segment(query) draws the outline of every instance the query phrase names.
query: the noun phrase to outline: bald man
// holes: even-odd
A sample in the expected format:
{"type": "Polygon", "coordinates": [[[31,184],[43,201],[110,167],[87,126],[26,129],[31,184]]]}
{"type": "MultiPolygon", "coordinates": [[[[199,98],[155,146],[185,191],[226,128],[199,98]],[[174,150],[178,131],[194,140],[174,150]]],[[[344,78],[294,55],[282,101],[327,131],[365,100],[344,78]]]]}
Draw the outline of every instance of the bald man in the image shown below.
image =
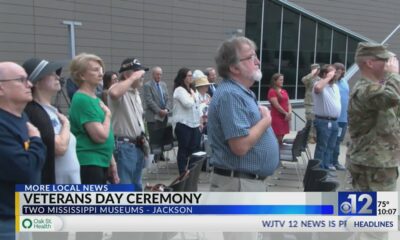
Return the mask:
{"type": "Polygon", "coordinates": [[[32,92],[31,94],[32,83],[27,79],[27,75],[24,69],[18,64],[11,62],[0,62],[0,151],[1,155],[0,160],[0,187],[1,191],[0,198],[0,239],[5,240],[15,240],[15,194],[15,184],[40,184],[40,174],[45,160],[46,148],[42,141],[38,129],[28,122],[28,118],[23,112],[27,103],[32,100],[32,92]]]}

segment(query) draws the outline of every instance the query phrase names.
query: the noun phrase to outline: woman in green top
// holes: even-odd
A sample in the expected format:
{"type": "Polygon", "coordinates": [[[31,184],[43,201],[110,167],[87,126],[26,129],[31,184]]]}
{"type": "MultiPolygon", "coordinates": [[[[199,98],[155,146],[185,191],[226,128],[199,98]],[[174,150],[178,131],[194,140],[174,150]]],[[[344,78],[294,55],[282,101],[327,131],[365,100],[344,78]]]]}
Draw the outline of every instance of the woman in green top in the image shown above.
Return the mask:
{"type": "Polygon", "coordinates": [[[77,139],[77,147],[76,145],[77,154],[81,167],[81,178],[82,184],[105,184],[110,175],[112,183],[119,183],[116,164],[112,154],[114,147],[113,131],[110,124],[111,118],[111,113],[107,106],[96,96],[96,88],[102,81],[104,65],[103,60],[99,57],[93,54],[81,53],[72,60],[70,67],[71,76],[74,81],[79,87],[78,91],[74,94],[69,111],[71,130],[77,139]]]}

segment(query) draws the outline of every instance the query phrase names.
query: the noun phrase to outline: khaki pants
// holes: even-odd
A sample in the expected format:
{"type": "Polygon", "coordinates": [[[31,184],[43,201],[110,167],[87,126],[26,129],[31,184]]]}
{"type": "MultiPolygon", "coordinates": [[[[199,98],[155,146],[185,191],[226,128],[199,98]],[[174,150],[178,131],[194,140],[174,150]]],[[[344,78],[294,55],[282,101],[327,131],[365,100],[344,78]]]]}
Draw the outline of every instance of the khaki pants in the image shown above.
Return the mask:
{"type": "MultiPolygon", "coordinates": [[[[245,179],[243,178],[238,178],[222,176],[214,173],[211,178],[210,192],[263,192],[267,191],[267,189],[265,181],[245,179]]],[[[250,232],[223,232],[224,240],[258,240],[258,233],[250,232]]]]}

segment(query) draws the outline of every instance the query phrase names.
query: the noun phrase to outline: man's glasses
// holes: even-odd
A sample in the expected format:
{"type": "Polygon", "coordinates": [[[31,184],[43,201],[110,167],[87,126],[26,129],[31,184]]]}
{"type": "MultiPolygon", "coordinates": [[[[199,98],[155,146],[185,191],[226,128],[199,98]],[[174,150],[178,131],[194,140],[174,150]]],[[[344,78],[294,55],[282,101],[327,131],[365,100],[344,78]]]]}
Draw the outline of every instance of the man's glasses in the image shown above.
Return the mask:
{"type": "Polygon", "coordinates": [[[373,58],[372,61],[382,61],[386,63],[386,61],[387,63],[389,59],[375,58],[373,58]]]}
{"type": "Polygon", "coordinates": [[[19,78],[7,79],[1,79],[0,82],[16,81],[26,85],[28,83],[29,79],[25,77],[17,77],[19,78]]]}
{"type": "Polygon", "coordinates": [[[256,54],[253,54],[249,56],[238,60],[241,61],[239,62],[250,60],[254,61],[253,62],[257,60],[258,58],[256,54]]]}

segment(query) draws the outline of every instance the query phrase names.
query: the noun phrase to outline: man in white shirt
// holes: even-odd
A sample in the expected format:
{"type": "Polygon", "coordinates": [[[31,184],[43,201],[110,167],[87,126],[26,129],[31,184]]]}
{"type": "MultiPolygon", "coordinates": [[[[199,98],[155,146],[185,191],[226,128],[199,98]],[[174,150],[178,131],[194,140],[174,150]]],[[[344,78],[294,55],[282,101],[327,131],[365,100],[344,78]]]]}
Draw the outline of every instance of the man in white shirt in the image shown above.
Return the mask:
{"type": "Polygon", "coordinates": [[[322,67],[319,75],[321,79],[314,84],[313,93],[314,111],[315,117],[314,124],[317,135],[317,140],[314,158],[321,160],[321,167],[330,170],[335,171],[336,169],[332,164],[333,152],[338,133],[338,128],[337,119],[339,116],[341,111],[340,92],[335,82],[336,80],[336,70],[334,66],[326,64],[322,67]]]}

